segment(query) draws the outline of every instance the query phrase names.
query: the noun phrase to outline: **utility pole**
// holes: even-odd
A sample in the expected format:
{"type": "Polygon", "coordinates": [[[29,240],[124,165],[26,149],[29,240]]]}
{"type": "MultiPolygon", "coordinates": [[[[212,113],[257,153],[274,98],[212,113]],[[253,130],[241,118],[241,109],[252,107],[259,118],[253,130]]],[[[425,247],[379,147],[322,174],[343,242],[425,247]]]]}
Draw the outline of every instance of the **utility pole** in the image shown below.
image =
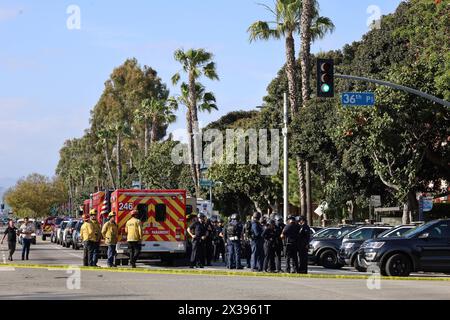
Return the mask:
{"type": "Polygon", "coordinates": [[[287,93],[284,93],[284,126],[283,130],[284,146],[284,181],[283,185],[284,185],[283,191],[284,199],[283,210],[284,220],[286,224],[287,222],[289,207],[289,158],[288,131],[289,121],[287,93]]]}

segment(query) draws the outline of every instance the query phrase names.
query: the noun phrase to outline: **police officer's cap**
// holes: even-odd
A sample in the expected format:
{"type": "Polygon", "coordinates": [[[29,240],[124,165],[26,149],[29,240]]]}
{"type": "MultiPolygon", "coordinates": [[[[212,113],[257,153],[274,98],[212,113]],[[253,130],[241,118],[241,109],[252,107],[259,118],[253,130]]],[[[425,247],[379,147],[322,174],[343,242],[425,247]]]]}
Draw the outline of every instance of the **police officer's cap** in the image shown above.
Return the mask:
{"type": "Polygon", "coordinates": [[[276,221],[274,219],[270,219],[268,222],[269,224],[274,225],[276,224],[276,221]]]}
{"type": "Polygon", "coordinates": [[[289,221],[295,221],[296,219],[296,217],[291,215],[292,216],[290,216],[286,219],[289,221]]]}
{"type": "Polygon", "coordinates": [[[202,219],[206,218],[206,215],[204,213],[200,213],[199,216],[200,219],[202,219]]]}
{"type": "Polygon", "coordinates": [[[280,221],[281,220],[282,222],[283,218],[279,215],[275,215],[275,218],[273,218],[277,221],[280,221]]]}
{"type": "Polygon", "coordinates": [[[307,220],[305,216],[302,216],[298,217],[298,219],[299,223],[301,221],[306,222],[307,220]]]}

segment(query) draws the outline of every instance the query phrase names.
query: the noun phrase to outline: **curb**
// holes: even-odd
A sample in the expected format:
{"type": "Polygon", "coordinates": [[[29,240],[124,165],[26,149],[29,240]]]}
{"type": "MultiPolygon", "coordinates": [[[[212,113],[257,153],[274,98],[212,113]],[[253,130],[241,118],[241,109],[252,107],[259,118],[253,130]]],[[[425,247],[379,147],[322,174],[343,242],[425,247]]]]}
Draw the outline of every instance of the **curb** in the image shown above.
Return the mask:
{"type": "MultiPolygon", "coordinates": [[[[187,270],[163,269],[142,269],[120,268],[106,268],[84,267],[77,266],[33,265],[7,264],[1,264],[0,268],[4,267],[8,268],[25,269],[36,269],[59,270],[71,270],[75,268],[85,271],[98,272],[121,273],[153,274],[176,275],[214,276],[239,277],[279,278],[304,279],[331,279],[354,280],[364,280],[373,279],[374,275],[341,275],[319,274],[282,274],[243,272],[208,270],[201,271],[187,270]]],[[[381,280],[402,281],[446,281],[450,282],[450,278],[436,277],[381,277],[381,280]]]]}

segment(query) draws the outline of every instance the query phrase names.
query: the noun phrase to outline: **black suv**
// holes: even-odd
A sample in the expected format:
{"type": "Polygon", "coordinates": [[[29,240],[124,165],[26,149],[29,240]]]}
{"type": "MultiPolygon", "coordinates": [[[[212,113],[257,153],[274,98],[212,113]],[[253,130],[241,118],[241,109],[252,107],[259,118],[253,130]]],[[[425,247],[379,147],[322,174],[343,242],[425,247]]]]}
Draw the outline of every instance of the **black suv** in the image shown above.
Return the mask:
{"type": "Polygon", "coordinates": [[[369,240],[359,251],[359,262],[368,267],[372,265],[379,267],[382,275],[393,276],[409,276],[411,272],[423,271],[450,273],[450,219],[433,221],[407,232],[402,238],[384,238],[369,240]]]}
{"type": "Polygon", "coordinates": [[[363,267],[359,266],[357,257],[358,255],[358,250],[365,241],[369,239],[377,238],[381,234],[388,230],[392,230],[392,227],[382,226],[364,226],[353,231],[345,236],[342,243],[339,253],[339,262],[345,265],[352,266],[356,269],[361,272],[365,272],[367,270],[363,267]]]}
{"type": "Polygon", "coordinates": [[[357,228],[356,226],[343,226],[333,230],[328,234],[324,237],[313,238],[310,244],[309,249],[309,263],[322,266],[329,269],[338,269],[343,267],[343,264],[340,263],[338,257],[338,253],[342,243],[343,239],[347,234],[351,232],[357,228]]]}

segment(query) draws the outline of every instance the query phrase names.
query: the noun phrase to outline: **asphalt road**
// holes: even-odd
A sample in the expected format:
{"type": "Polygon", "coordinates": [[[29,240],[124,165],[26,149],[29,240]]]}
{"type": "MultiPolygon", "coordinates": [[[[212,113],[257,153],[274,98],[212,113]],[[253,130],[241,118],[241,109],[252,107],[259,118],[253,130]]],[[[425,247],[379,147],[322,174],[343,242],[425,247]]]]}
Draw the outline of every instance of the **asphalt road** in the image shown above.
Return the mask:
{"type": "MultiPolygon", "coordinates": [[[[264,276],[259,277],[194,274],[166,274],[138,273],[123,270],[116,272],[106,269],[74,271],[43,268],[35,268],[34,265],[58,266],[82,266],[82,251],[74,251],[49,242],[43,242],[38,240],[38,245],[32,246],[29,261],[16,260],[20,257],[21,246],[18,245],[14,263],[15,267],[8,266],[6,244],[0,246],[0,299],[163,299],[212,300],[216,299],[239,300],[268,300],[281,299],[304,300],[327,299],[331,300],[354,299],[360,300],[373,299],[450,299],[450,281],[416,280],[378,280],[326,278],[284,278],[264,276]]],[[[364,275],[351,269],[335,270],[328,270],[316,266],[310,268],[313,276],[357,276],[364,275]]],[[[165,268],[157,261],[145,261],[138,264],[138,269],[145,272],[165,268]]],[[[210,271],[226,271],[221,263],[204,269],[210,271]]],[[[169,268],[181,272],[188,267],[169,268]]],[[[105,261],[100,261],[99,265],[106,267],[105,261]]],[[[431,278],[443,275],[426,275],[431,278]]]]}

